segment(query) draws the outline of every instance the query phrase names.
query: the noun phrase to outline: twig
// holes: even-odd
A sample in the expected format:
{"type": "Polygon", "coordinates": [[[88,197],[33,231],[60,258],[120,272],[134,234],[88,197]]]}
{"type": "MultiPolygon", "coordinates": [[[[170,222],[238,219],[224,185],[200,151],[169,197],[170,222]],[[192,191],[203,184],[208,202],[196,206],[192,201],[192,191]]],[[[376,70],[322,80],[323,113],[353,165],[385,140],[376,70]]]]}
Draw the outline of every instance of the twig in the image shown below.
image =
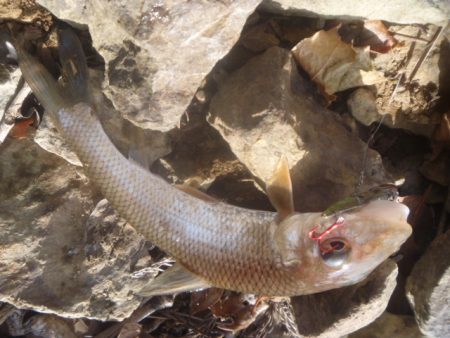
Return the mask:
{"type": "Polygon", "coordinates": [[[423,52],[421,56],[414,67],[413,70],[408,78],[408,82],[412,81],[412,80],[416,74],[420,67],[428,56],[434,47],[436,43],[439,39],[441,35],[444,30],[443,27],[438,27],[433,37],[430,41],[430,42],[423,52]]]}
{"type": "Polygon", "coordinates": [[[134,311],[130,317],[119,323],[113,325],[95,336],[95,338],[108,338],[117,336],[117,335],[124,325],[128,323],[138,323],[147,317],[151,314],[159,310],[172,306],[173,302],[173,297],[165,296],[158,296],[150,299],[148,303],[134,311]]]}
{"type": "Polygon", "coordinates": [[[405,34],[402,33],[389,31],[389,33],[393,35],[397,35],[405,38],[417,41],[420,41],[428,44],[429,42],[430,44],[430,40],[425,39],[420,37],[413,36],[405,34]]]}

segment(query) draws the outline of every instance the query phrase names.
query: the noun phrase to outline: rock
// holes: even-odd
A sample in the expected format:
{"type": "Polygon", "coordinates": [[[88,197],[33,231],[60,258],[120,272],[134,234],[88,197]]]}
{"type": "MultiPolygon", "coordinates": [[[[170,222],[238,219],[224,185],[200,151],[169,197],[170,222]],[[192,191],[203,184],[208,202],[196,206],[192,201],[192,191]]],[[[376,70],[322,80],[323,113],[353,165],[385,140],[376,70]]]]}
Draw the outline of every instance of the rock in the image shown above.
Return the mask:
{"type": "Polygon", "coordinates": [[[21,75],[19,68],[14,68],[5,64],[1,64],[2,60],[0,60],[0,130],[0,145],[6,137],[13,126],[13,118],[12,113],[14,109],[15,104],[22,104],[22,102],[18,103],[18,102],[14,100],[15,93],[18,88],[21,75]]]}
{"type": "Polygon", "coordinates": [[[47,31],[52,22],[52,18],[51,14],[46,10],[40,6],[34,1],[27,1],[5,0],[0,0],[0,18],[7,20],[15,20],[29,23],[33,23],[44,28],[47,31]]]}
{"type": "Polygon", "coordinates": [[[349,195],[354,192],[363,167],[365,172],[365,188],[387,179],[379,157],[369,149],[366,164],[363,159],[366,147],[358,138],[347,130],[336,114],[323,108],[313,98],[309,87],[310,82],[299,75],[295,64],[289,51],[277,47],[273,47],[255,58],[229,76],[212,99],[208,120],[221,134],[228,143],[235,154],[260,181],[265,182],[270,178],[281,155],[286,155],[289,161],[295,196],[296,210],[303,211],[316,211],[323,210],[333,202],[349,195]]]}
{"type": "Polygon", "coordinates": [[[69,146],[64,139],[57,130],[52,120],[45,115],[35,134],[34,141],[42,148],[48,152],[56,155],[61,157],[71,164],[77,166],[82,166],[82,165],[76,154],[71,150],[69,146]]]}
{"type": "Polygon", "coordinates": [[[428,45],[422,41],[419,45],[415,39],[403,37],[406,36],[418,37],[430,41],[438,32],[438,27],[430,25],[422,27],[416,25],[406,26],[391,25],[389,29],[398,41],[398,45],[388,53],[380,53],[375,55],[373,62],[375,68],[386,75],[385,81],[380,82],[369,88],[359,88],[351,94],[348,100],[348,105],[351,113],[357,120],[366,125],[382,120],[384,124],[392,128],[401,128],[423,136],[431,137],[441,119],[441,115],[435,108],[438,96],[440,70],[447,61],[441,57],[440,48],[443,37],[438,38],[434,47],[418,67],[419,61],[427,52],[428,45]]]}
{"type": "Polygon", "coordinates": [[[450,232],[449,231],[437,237],[419,261],[415,265],[412,272],[407,281],[406,290],[408,299],[414,311],[417,322],[422,333],[428,337],[450,337],[450,310],[449,306],[450,292],[450,232]]]}
{"type": "Polygon", "coordinates": [[[347,102],[350,111],[353,117],[361,123],[367,126],[371,124],[380,120],[380,116],[376,104],[376,91],[366,87],[362,87],[355,90],[351,93],[347,102]]]}
{"type": "Polygon", "coordinates": [[[256,25],[249,28],[243,33],[240,39],[240,43],[246,48],[254,52],[261,52],[271,47],[279,45],[280,41],[277,36],[276,32],[277,28],[274,27],[275,23],[268,21],[256,25]]]}
{"type": "Polygon", "coordinates": [[[132,272],[138,259],[147,254],[143,238],[121,220],[104,201],[95,206],[98,198],[90,183],[77,169],[61,159],[45,151],[27,139],[19,141],[7,139],[0,148],[0,242],[0,301],[9,303],[19,308],[31,308],[36,311],[53,313],[69,318],[87,317],[102,320],[120,320],[129,316],[141,302],[140,298],[134,295],[134,291],[139,289],[153,276],[151,271],[133,277],[132,272]]]}
{"type": "Polygon", "coordinates": [[[439,154],[428,159],[424,162],[420,168],[420,172],[428,179],[441,185],[446,186],[450,185],[450,155],[449,151],[442,150],[439,154]]]}
{"type": "Polygon", "coordinates": [[[106,69],[105,93],[116,109],[132,122],[146,129],[166,131],[175,127],[203,79],[220,59],[228,52],[238,39],[246,19],[258,4],[260,0],[249,0],[237,2],[174,1],[168,2],[145,2],[140,6],[130,6],[128,1],[87,0],[83,1],[69,1],[43,0],[39,2],[60,18],[88,25],[93,39],[94,46],[105,59],[106,69]]]}
{"type": "Polygon", "coordinates": [[[375,6],[372,0],[363,0],[356,3],[353,1],[341,1],[325,0],[312,2],[307,0],[264,0],[259,8],[278,13],[301,15],[309,17],[315,17],[322,16],[323,18],[336,19],[343,18],[347,19],[352,18],[357,18],[378,19],[387,21],[407,24],[412,23],[419,23],[423,24],[430,23],[441,24],[447,21],[450,16],[450,9],[447,0],[436,0],[431,2],[424,0],[384,0],[378,1],[375,6]]]}
{"type": "Polygon", "coordinates": [[[413,316],[407,316],[397,315],[385,312],[376,320],[374,322],[358,331],[348,335],[348,338],[379,338],[383,337],[408,338],[424,338],[424,337],[419,330],[413,316]]]}
{"type": "MultiPolygon", "coordinates": [[[[122,153],[126,157],[134,160],[147,169],[152,165],[155,160],[170,153],[172,149],[169,135],[158,131],[148,130],[143,129],[133,124],[124,118],[111,106],[107,107],[106,102],[102,109],[97,113],[101,121],[106,132],[115,145],[122,153]]],[[[45,115],[34,137],[34,141],[45,150],[61,157],[70,163],[76,166],[82,166],[77,156],[66,142],[64,138],[58,131],[54,125],[53,121],[45,115]]]]}
{"type": "Polygon", "coordinates": [[[293,297],[291,299],[291,303],[293,307],[299,331],[301,337],[329,338],[341,337],[353,332],[369,324],[382,314],[386,307],[396,284],[397,268],[396,264],[390,260],[387,260],[369,275],[367,279],[357,284],[350,286],[317,294],[293,297]]]}

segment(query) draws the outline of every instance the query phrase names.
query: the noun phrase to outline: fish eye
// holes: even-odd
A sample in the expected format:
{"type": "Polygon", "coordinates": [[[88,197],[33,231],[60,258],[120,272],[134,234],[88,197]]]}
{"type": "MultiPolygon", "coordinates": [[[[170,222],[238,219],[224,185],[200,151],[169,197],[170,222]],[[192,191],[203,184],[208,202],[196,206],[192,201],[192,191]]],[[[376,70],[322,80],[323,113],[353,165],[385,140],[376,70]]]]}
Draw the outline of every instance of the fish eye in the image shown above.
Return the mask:
{"type": "Polygon", "coordinates": [[[334,268],[338,268],[342,266],[348,260],[351,249],[349,243],[345,239],[339,238],[330,238],[320,243],[321,256],[325,263],[327,265],[334,268]]]}

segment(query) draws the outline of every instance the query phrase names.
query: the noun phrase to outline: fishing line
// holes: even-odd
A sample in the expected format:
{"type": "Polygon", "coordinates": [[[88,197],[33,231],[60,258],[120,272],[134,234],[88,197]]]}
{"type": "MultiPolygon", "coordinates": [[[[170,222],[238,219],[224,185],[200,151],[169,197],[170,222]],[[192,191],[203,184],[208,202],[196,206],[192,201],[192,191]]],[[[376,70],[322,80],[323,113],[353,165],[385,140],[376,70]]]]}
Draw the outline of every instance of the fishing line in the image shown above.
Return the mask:
{"type": "MultiPolygon", "coordinates": [[[[366,144],[364,151],[361,171],[357,185],[355,189],[355,193],[358,194],[364,182],[365,176],[365,169],[367,160],[368,152],[370,145],[380,128],[383,123],[387,113],[383,113],[378,122],[377,126],[370,136],[366,144]]],[[[393,91],[388,101],[388,106],[390,106],[399,88],[403,81],[404,73],[398,75],[399,78],[393,91]]]]}

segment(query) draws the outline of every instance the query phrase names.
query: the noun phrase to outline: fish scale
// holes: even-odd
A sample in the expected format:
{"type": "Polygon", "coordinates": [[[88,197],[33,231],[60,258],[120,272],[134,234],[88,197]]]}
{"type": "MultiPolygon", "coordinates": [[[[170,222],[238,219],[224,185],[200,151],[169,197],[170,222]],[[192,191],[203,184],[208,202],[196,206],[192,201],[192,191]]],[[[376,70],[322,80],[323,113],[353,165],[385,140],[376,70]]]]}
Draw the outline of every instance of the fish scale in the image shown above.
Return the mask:
{"type": "Polygon", "coordinates": [[[207,202],[192,197],[168,184],[158,177],[129,161],[118,151],[107,136],[90,107],[84,104],[79,104],[72,108],[59,110],[55,115],[59,126],[85,166],[88,175],[108,199],[115,209],[142,234],[158,246],[164,249],[192,272],[204,277],[208,283],[221,287],[266,294],[280,294],[292,293],[288,287],[261,282],[260,275],[269,276],[274,275],[271,243],[269,227],[274,221],[276,213],[249,210],[221,203],[207,202]]]}

